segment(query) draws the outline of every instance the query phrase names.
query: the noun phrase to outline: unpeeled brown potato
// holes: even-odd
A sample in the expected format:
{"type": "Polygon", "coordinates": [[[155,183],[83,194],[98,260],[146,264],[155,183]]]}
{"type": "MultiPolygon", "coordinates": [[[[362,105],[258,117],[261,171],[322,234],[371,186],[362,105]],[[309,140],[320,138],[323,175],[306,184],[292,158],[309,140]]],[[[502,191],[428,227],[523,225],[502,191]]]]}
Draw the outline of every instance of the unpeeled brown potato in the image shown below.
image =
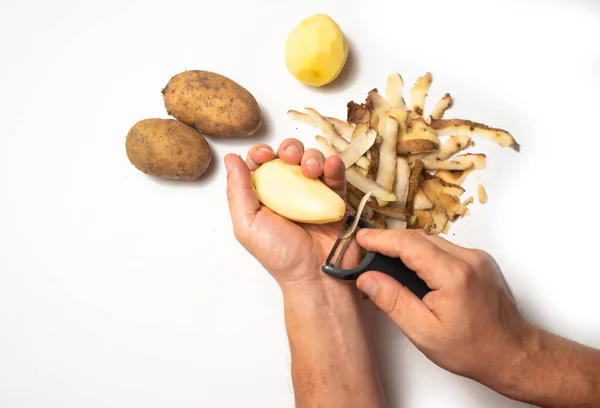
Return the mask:
{"type": "Polygon", "coordinates": [[[239,84],[224,76],[210,72],[198,70],[190,70],[178,74],[171,78],[162,91],[165,107],[169,115],[193,127],[206,135],[222,137],[246,137],[255,134],[260,127],[262,122],[260,108],[253,95],[239,84]]]}
{"type": "Polygon", "coordinates": [[[203,136],[191,127],[174,119],[162,119],[153,118],[142,120],[135,124],[127,134],[126,143],[126,151],[128,159],[137,169],[149,175],[166,179],[193,180],[199,178],[209,167],[212,157],[212,150],[203,136]]]}

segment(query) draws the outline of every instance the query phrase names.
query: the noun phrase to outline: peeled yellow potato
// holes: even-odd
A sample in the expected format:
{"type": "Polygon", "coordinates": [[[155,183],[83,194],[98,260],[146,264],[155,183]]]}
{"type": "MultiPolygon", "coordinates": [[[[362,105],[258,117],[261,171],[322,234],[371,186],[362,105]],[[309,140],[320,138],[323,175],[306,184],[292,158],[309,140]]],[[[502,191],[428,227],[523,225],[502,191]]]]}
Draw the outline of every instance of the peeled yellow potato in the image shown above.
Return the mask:
{"type": "Polygon", "coordinates": [[[288,36],[285,46],[285,56],[287,68],[296,79],[305,84],[319,87],[328,84],[338,76],[346,62],[348,54],[348,43],[338,24],[328,16],[323,14],[317,14],[303,20],[288,36]]]}
{"type": "Polygon", "coordinates": [[[287,164],[279,159],[275,159],[260,166],[252,175],[252,183],[260,202],[276,213],[290,220],[304,223],[321,224],[333,222],[341,220],[345,214],[346,206],[342,198],[318,179],[307,178],[302,174],[300,166],[287,164]]]}

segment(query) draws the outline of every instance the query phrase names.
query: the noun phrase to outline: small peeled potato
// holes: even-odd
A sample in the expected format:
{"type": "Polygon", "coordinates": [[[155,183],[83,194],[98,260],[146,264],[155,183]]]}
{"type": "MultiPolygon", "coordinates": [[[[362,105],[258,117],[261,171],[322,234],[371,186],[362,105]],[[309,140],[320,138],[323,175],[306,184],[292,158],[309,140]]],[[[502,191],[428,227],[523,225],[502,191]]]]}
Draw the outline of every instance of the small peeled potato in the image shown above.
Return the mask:
{"type": "Polygon", "coordinates": [[[129,131],[126,138],[126,153],[129,160],[138,170],[151,176],[167,179],[192,180],[196,179],[203,175],[209,166],[212,158],[212,150],[203,136],[193,128],[174,119],[166,119],[152,118],[139,121],[129,131]]]}
{"type": "Polygon", "coordinates": [[[274,212],[292,221],[314,224],[321,224],[339,221],[345,216],[346,206],[344,200],[320,180],[306,177],[302,173],[300,165],[287,164],[279,159],[275,159],[260,166],[252,175],[252,184],[260,202],[274,212]]]}
{"type": "Polygon", "coordinates": [[[328,16],[323,14],[317,14],[303,20],[288,36],[285,46],[285,58],[287,67],[291,74],[299,81],[305,84],[318,87],[325,85],[336,79],[342,70],[346,62],[348,54],[348,43],[338,24],[328,16]]]}

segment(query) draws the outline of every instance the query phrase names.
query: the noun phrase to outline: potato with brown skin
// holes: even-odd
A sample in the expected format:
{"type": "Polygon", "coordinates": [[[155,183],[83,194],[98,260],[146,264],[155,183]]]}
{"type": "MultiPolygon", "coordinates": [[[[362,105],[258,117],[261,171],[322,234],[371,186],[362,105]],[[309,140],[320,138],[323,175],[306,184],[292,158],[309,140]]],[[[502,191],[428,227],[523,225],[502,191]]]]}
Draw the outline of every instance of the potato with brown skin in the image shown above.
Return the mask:
{"type": "Polygon", "coordinates": [[[180,73],[171,78],[162,91],[165,108],[169,115],[207,135],[226,138],[237,137],[247,137],[257,133],[262,123],[262,118],[259,106],[252,94],[239,84],[222,75],[210,72],[197,70],[193,70],[180,73]]]}
{"type": "Polygon", "coordinates": [[[200,177],[209,167],[212,157],[212,150],[203,136],[193,128],[174,119],[165,119],[151,118],[139,121],[128,132],[126,140],[126,151],[129,161],[139,170],[149,175],[165,179],[194,180],[200,177]]]}

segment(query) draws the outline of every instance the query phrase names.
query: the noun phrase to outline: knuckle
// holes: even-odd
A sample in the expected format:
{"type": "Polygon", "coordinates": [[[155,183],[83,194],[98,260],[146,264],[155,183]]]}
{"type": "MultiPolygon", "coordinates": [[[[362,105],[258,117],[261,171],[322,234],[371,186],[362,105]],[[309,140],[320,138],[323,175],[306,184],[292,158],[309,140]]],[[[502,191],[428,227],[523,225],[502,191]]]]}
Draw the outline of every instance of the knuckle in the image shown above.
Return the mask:
{"type": "Polygon", "coordinates": [[[487,252],[479,249],[473,249],[472,252],[471,263],[474,269],[478,271],[483,269],[489,264],[491,259],[492,259],[491,255],[487,252]]]}
{"type": "Polygon", "coordinates": [[[406,238],[408,243],[415,241],[416,242],[430,242],[428,237],[431,237],[424,230],[420,229],[412,229],[406,231],[412,231],[406,238]]]}
{"type": "Polygon", "coordinates": [[[259,144],[255,144],[251,149],[252,153],[256,152],[258,149],[262,148],[270,150],[272,152],[273,150],[271,146],[267,144],[263,143],[257,143],[259,144]]]}
{"type": "Polygon", "coordinates": [[[228,188],[226,191],[226,194],[228,202],[233,202],[235,198],[234,195],[234,190],[232,188],[228,188]]]}
{"type": "Polygon", "coordinates": [[[242,242],[241,232],[239,228],[236,228],[234,225],[233,230],[234,236],[237,242],[240,243],[242,242]]]}
{"type": "Polygon", "coordinates": [[[399,306],[399,297],[397,293],[394,293],[381,307],[381,309],[385,314],[390,316],[394,315],[396,319],[401,317],[401,310],[399,306]]]}
{"type": "Polygon", "coordinates": [[[391,236],[389,235],[390,231],[391,230],[385,230],[376,228],[368,229],[369,233],[368,235],[371,242],[379,247],[386,245],[390,240],[391,236]]]}
{"type": "Polygon", "coordinates": [[[381,236],[381,234],[385,232],[386,230],[377,229],[375,228],[370,228],[372,229],[367,229],[369,237],[373,238],[377,238],[381,236]]]}
{"type": "Polygon", "coordinates": [[[305,152],[311,156],[322,157],[324,157],[322,152],[314,148],[310,148],[305,152]]]}
{"type": "Polygon", "coordinates": [[[405,241],[410,242],[416,239],[418,239],[422,238],[422,233],[420,230],[414,229],[406,229],[402,230],[393,230],[392,233],[395,234],[394,236],[398,237],[405,241]]]}
{"type": "Polygon", "coordinates": [[[293,143],[297,141],[297,139],[293,138],[285,138],[280,144],[280,146],[286,145],[290,143],[293,143]]]}
{"type": "Polygon", "coordinates": [[[418,238],[418,237],[422,236],[422,232],[420,230],[416,229],[407,229],[403,231],[405,236],[408,239],[418,238]]]}
{"type": "Polygon", "coordinates": [[[233,233],[235,238],[237,242],[243,245],[244,245],[246,240],[245,238],[246,236],[245,232],[247,228],[243,226],[239,225],[239,223],[233,223],[233,233]]]}
{"type": "MultiPolygon", "coordinates": [[[[385,235],[380,236],[382,240],[393,242],[395,245],[407,247],[412,243],[422,240],[424,234],[422,231],[415,229],[400,229],[396,230],[382,230],[381,233],[385,235]]],[[[412,259],[417,260],[423,256],[415,251],[410,251],[402,256],[412,259]]]]}
{"type": "Polygon", "coordinates": [[[447,297],[442,293],[434,291],[429,294],[423,298],[423,302],[426,304],[429,309],[434,310],[441,310],[447,303],[447,297]]]}
{"type": "Polygon", "coordinates": [[[280,148],[286,148],[292,145],[293,145],[302,150],[304,150],[304,146],[302,142],[299,140],[295,138],[287,138],[280,144],[280,148]]]}
{"type": "Polygon", "coordinates": [[[324,156],[321,152],[317,151],[314,149],[310,149],[305,152],[305,153],[303,157],[303,161],[305,161],[308,159],[316,159],[319,163],[323,164],[325,160],[324,156]]]}
{"type": "Polygon", "coordinates": [[[473,268],[467,263],[463,261],[458,261],[453,267],[453,279],[456,285],[462,288],[470,287],[475,276],[473,268]]]}
{"type": "Polygon", "coordinates": [[[237,197],[237,192],[236,188],[232,185],[230,185],[226,190],[226,194],[228,202],[231,203],[236,203],[237,197]]]}

